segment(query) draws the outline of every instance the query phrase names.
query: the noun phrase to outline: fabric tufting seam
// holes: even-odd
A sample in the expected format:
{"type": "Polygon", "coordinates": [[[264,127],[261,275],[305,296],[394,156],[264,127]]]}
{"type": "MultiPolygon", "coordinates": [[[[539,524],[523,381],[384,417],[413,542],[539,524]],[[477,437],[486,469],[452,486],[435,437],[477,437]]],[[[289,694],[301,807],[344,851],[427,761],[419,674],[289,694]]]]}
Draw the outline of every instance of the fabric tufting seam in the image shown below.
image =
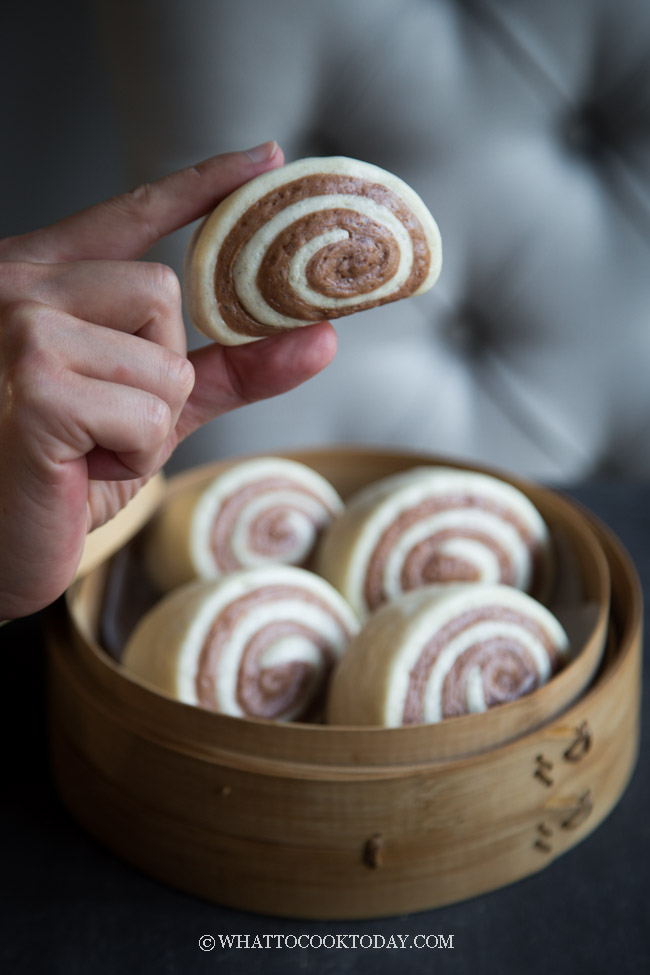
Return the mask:
{"type": "Polygon", "coordinates": [[[572,104],[571,100],[554,78],[546,70],[535,56],[512,31],[505,20],[500,17],[492,8],[479,0],[467,0],[459,5],[459,9],[465,14],[493,41],[527,81],[535,92],[544,96],[547,101],[551,99],[557,102],[566,110],[575,110],[576,106],[572,104]]]}
{"type": "MultiPolygon", "coordinates": [[[[560,113],[578,112],[580,108],[562,89],[530,50],[513,32],[507,23],[492,6],[476,0],[469,0],[459,7],[493,41],[527,81],[532,89],[546,98],[556,101],[560,113]]],[[[601,136],[599,144],[604,159],[600,167],[603,183],[622,214],[650,246],[650,211],[641,191],[642,180],[627,158],[612,145],[611,141],[601,136]]]]}
{"type": "Polygon", "coordinates": [[[560,425],[550,422],[545,407],[537,407],[530,402],[530,398],[523,399],[520,392],[515,389],[516,372],[509,368],[507,354],[503,342],[497,346],[494,331],[489,328],[489,321],[474,303],[464,303],[461,308],[445,299],[438,293],[437,297],[440,307],[445,309],[441,317],[463,319],[469,313],[474,322],[484,321],[486,325],[485,332],[490,334],[490,340],[482,343],[480,356],[465,358],[467,366],[475,377],[475,381],[492,403],[524,437],[532,443],[556,466],[562,467],[566,456],[571,460],[579,457],[582,464],[588,464],[589,458],[580,445],[572,442],[560,425]]]}
{"type": "Polygon", "coordinates": [[[543,405],[538,406],[531,399],[529,386],[525,399],[517,390],[516,373],[509,368],[506,355],[500,357],[489,348],[481,358],[481,371],[483,375],[483,385],[495,406],[505,414],[511,423],[515,426],[556,464],[561,468],[567,459],[572,463],[579,457],[584,477],[591,464],[589,455],[579,441],[571,440],[562,426],[550,420],[547,409],[543,405]]]}

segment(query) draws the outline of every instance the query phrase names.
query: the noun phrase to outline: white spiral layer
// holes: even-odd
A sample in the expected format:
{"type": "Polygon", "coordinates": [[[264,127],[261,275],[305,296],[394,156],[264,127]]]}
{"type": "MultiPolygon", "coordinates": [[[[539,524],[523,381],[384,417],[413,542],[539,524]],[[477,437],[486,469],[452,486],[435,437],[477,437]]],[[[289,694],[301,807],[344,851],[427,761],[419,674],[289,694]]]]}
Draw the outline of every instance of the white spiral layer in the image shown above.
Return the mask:
{"type": "Polygon", "coordinates": [[[194,557],[199,575],[206,578],[215,577],[226,571],[277,562],[301,565],[308,560],[319,534],[343,509],[343,504],[338,494],[327,481],[309,467],[283,458],[261,458],[239,463],[216,479],[204,491],[195,509],[192,537],[194,557]],[[220,542],[214,535],[220,519],[226,517],[228,521],[222,534],[224,543],[230,547],[230,556],[220,555],[220,542]],[[269,516],[273,516],[273,538],[267,533],[256,531],[257,525],[268,526],[269,516]]]}
{"type": "MultiPolygon", "coordinates": [[[[387,229],[397,241],[400,256],[398,269],[390,280],[362,296],[363,301],[383,301],[402,287],[410,275],[413,264],[413,249],[410,237],[405,228],[387,207],[362,197],[338,194],[320,197],[312,197],[287,207],[260,229],[242,250],[234,266],[235,289],[247,310],[257,321],[276,326],[293,327],[304,324],[302,320],[277,313],[267,303],[258,285],[258,275],[260,264],[268,249],[279,233],[304,216],[327,209],[341,208],[366,215],[387,229]]],[[[336,230],[312,239],[292,259],[289,280],[296,294],[309,304],[326,308],[331,318],[338,309],[353,307],[361,302],[358,295],[347,297],[328,297],[308,287],[305,271],[307,264],[320,249],[350,236],[345,230],[336,230]]]]}
{"type": "Polygon", "coordinates": [[[123,665],[134,674],[181,701],[233,716],[273,717],[279,720],[291,720],[309,713],[322,694],[334,663],[342,655],[352,635],[358,631],[358,622],[344,600],[325,581],[304,570],[284,565],[239,572],[214,582],[192,582],[165,596],[140,622],[124,650],[123,665]]]}
{"type": "Polygon", "coordinates": [[[362,617],[407,590],[438,582],[506,583],[544,599],[550,587],[552,567],[550,537],[546,526],[538,511],[521,491],[498,478],[478,473],[433,466],[413,469],[381,480],[348,499],[344,513],[326,531],[319,556],[318,571],[336,587],[362,617]]]}
{"type": "Polygon", "coordinates": [[[340,156],[299,160],[259,176],[230,194],[197,229],[187,250],[184,268],[184,292],[189,316],[200,332],[227,345],[242,344],[326,318],[334,318],[388,301],[423,293],[433,286],[441,270],[441,242],[438,227],[420,197],[401,179],[371,164],[340,156]]]}
{"type": "Polygon", "coordinates": [[[348,648],[331,682],[328,706],[328,722],[339,724],[375,724],[393,727],[413,723],[433,723],[454,715],[476,713],[520,697],[543,685],[569,658],[569,641],[558,620],[544,607],[524,593],[503,585],[450,584],[426,587],[403,595],[372,614],[348,648]]]}
{"type": "Polygon", "coordinates": [[[306,565],[323,530],[343,508],[342,500],[329,482],[308,466],[284,458],[266,457],[240,461],[219,474],[202,487],[172,498],[163,508],[149,534],[147,561],[150,573],[162,591],[166,591],[193,578],[217,578],[225,573],[272,563],[306,565]]]}

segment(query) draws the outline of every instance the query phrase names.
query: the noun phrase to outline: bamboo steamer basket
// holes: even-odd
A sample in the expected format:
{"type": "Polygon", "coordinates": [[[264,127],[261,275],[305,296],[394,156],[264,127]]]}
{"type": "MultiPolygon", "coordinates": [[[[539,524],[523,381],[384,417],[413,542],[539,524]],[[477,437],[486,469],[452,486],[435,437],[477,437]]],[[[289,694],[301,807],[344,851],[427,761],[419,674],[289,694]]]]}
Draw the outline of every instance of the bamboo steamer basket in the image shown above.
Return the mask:
{"type": "MultiPolygon", "coordinates": [[[[634,569],[617,540],[587,513],[558,494],[506,477],[524,491],[541,511],[555,536],[569,542],[586,597],[596,603],[596,617],[588,639],[576,659],[548,684],[526,697],[483,714],[405,728],[348,728],[239,719],[184,705],[157,693],[125,674],[97,643],[109,566],[102,562],[57,604],[49,619],[51,746],[54,775],[60,794],[78,821],[120,856],[156,878],[227,906],[282,916],[326,919],[386,916],[435,907],[494,889],[542,869],[594,829],[618,801],[632,772],[639,742],[641,597],[634,569]]],[[[466,466],[428,456],[390,452],[336,449],[284,454],[312,466],[330,480],[344,497],[363,484],[411,466],[429,463],[466,466]]],[[[213,465],[175,478],[167,489],[174,493],[213,475],[213,465]]]]}

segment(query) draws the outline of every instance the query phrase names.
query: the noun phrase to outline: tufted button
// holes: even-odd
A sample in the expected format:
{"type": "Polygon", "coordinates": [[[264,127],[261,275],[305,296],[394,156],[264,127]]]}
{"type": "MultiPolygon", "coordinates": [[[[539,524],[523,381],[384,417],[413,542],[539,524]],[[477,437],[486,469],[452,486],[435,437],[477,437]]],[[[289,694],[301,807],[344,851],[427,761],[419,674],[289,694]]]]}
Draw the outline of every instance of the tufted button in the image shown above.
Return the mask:
{"type": "Polygon", "coordinates": [[[602,119],[594,108],[590,106],[586,106],[581,109],[570,113],[564,120],[562,128],[563,140],[569,149],[574,153],[595,158],[600,154],[606,137],[605,132],[605,126],[602,119]]]}
{"type": "Polygon", "coordinates": [[[487,337],[487,330],[486,323],[475,309],[468,305],[464,304],[444,320],[442,332],[444,338],[457,354],[464,358],[475,358],[479,356],[486,343],[487,337]]]}

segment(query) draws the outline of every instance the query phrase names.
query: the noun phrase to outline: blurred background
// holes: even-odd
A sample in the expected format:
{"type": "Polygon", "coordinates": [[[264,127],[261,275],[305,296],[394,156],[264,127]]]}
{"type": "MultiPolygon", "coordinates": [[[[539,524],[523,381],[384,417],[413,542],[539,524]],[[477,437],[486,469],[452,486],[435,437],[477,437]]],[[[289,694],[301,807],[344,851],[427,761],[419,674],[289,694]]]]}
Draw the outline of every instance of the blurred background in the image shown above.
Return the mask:
{"type": "MultiPolygon", "coordinates": [[[[409,447],[502,467],[556,484],[606,477],[647,477],[650,469],[650,5],[644,0],[239,0],[62,0],[13,4],[3,10],[0,52],[2,141],[0,235],[22,232],[217,152],[277,139],[289,160],[309,155],[343,154],[371,161],[403,177],[422,197],[441,226],[444,270],[430,294],[340,320],[338,358],[322,375],[298,390],[218,419],[181,446],[169,465],[170,471],[233,454],[345,442],[409,447]]],[[[151,256],[180,270],[189,228],[165,240],[151,256]]],[[[205,342],[189,328],[191,346],[205,342]]]]}

